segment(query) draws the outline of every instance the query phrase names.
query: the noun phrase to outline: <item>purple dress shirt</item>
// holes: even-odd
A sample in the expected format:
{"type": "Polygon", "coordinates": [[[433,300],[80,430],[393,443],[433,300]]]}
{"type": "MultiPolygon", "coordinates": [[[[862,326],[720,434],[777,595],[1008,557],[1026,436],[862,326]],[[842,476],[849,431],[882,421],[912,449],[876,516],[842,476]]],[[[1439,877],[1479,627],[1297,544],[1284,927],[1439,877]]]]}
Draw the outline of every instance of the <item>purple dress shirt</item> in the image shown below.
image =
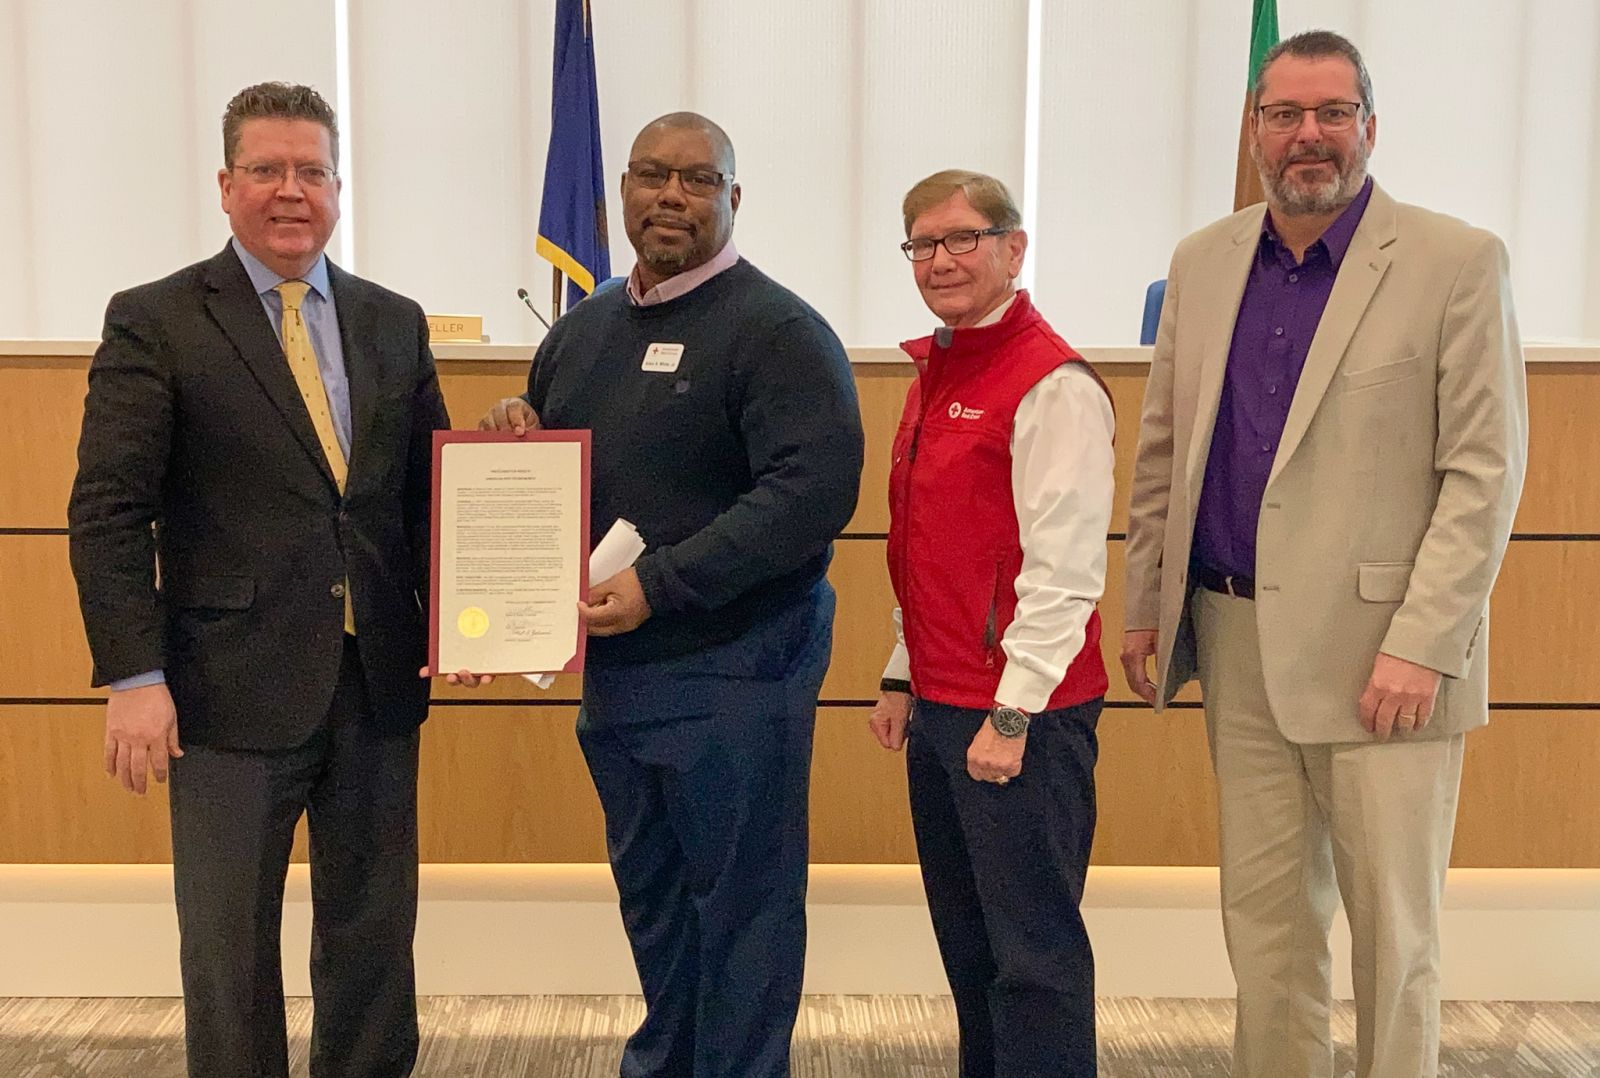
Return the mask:
{"type": "Polygon", "coordinates": [[[1292,252],[1279,240],[1268,214],[1240,304],[1230,349],[1198,507],[1192,563],[1229,576],[1256,576],[1257,530],[1265,488],[1307,354],[1332,290],[1340,266],[1370,199],[1373,181],[1369,178],[1360,192],[1296,264],[1292,252]]]}

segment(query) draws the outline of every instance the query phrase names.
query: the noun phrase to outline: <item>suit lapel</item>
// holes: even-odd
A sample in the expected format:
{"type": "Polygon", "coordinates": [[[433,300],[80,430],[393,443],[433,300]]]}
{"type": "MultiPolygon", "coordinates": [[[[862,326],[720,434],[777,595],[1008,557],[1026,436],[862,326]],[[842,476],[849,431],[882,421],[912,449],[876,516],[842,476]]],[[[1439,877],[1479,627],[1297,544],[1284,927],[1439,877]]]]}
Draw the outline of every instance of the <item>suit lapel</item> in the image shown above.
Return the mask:
{"type": "Polygon", "coordinates": [[[208,290],[206,306],[302,446],[313,459],[331,485],[335,482],[296,381],[247,273],[230,246],[209,262],[206,275],[208,290]]]}
{"type": "Polygon", "coordinates": [[[1343,260],[1313,339],[1291,404],[1267,484],[1275,480],[1303,439],[1352,338],[1390,265],[1391,257],[1387,250],[1396,238],[1395,202],[1376,186],[1343,260]]]}
{"type": "Polygon", "coordinates": [[[1187,461],[1189,490],[1198,491],[1208,456],[1239,308],[1257,252],[1265,210],[1264,205],[1260,211],[1247,214],[1230,235],[1214,266],[1205,268],[1208,280],[1201,298],[1202,309],[1209,312],[1209,322],[1202,338],[1201,368],[1198,379],[1194,419],[1187,461]]]}

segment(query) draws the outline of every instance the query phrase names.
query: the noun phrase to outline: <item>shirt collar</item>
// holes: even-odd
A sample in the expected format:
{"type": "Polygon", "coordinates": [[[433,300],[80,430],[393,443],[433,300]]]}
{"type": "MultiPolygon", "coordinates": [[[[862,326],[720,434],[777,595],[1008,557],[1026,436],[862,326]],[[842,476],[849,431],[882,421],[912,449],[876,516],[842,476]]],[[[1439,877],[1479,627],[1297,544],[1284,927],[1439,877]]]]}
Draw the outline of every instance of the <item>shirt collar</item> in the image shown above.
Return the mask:
{"type": "Polygon", "coordinates": [[[710,260],[698,267],[675,275],[646,291],[641,290],[637,263],[628,276],[625,287],[628,298],[634,306],[648,306],[669,301],[685,295],[736,264],[740,257],[731,237],[721,251],[710,260]]]}
{"type": "MultiPolygon", "coordinates": [[[[1338,270],[1347,252],[1370,200],[1374,184],[1373,178],[1368,176],[1358,194],[1341,212],[1312,246],[1322,245],[1334,270],[1338,270]]],[[[1272,225],[1271,212],[1264,216],[1262,227],[1263,250],[1273,247],[1281,246],[1281,241],[1272,225]]]]}
{"type": "Polygon", "coordinates": [[[1016,293],[1014,290],[1004,302],[978,322],[973,328],[988,326],[998,323],[1010,309],[1016,299],[1016,293]]]}
{"type": "MultiPolygon", "coordinates": [[[[231,241],[233,249],[240,260],[258,294],[265,294],[287,279],[268,267],[245,248],[235,236],[231,241]]],[[[301,279],[325,301],[331,298],[330,277],[325,253],[320,254],[315,264],[301,279]]]]}

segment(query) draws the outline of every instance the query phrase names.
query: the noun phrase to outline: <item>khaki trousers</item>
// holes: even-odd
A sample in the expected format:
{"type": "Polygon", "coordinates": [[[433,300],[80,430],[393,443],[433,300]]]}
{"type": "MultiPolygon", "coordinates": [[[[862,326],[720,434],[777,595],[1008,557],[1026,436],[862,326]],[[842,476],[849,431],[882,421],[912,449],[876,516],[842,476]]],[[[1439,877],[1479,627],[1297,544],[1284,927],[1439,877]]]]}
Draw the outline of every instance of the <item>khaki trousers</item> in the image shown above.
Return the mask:
{"type": "MultiPolygon", "coordinates": [[[[1337,901],[1342,898],[1352,932],[1352,968],[1357,1017],[1357,1078],[1435,1078],[1439,1044],[1439,911],[1452,840],[1463,754],[1463,736],[1399,738],[1383,743],[1294,744],[1283,737],[1270,708],[1264,684],[1254,602],[1202,590],[1193,597],[1200,674],[1219,798],[1222,913],[1227,946],[1238,989],[1233,1078],[1330,1078],[1334,1070],[1330,1031],[1331,961],[1327,938],[1337,901]]],[[[1356,698],[1351,698],[1351,729],[1360,732],[1356,698]]]]}

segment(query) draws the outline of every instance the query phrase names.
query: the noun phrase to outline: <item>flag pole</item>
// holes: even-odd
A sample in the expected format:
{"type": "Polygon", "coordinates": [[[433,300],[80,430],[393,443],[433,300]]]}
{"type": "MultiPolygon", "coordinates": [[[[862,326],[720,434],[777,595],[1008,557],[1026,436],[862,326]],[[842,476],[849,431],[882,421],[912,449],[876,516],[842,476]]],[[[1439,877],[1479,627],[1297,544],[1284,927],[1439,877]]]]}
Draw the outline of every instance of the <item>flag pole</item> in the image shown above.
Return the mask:
{"type": "Polygon", "coordinates": [[[560,317],[562,304],[563,276],[559,267],[552,266],[552,323],[560,317]]]}

